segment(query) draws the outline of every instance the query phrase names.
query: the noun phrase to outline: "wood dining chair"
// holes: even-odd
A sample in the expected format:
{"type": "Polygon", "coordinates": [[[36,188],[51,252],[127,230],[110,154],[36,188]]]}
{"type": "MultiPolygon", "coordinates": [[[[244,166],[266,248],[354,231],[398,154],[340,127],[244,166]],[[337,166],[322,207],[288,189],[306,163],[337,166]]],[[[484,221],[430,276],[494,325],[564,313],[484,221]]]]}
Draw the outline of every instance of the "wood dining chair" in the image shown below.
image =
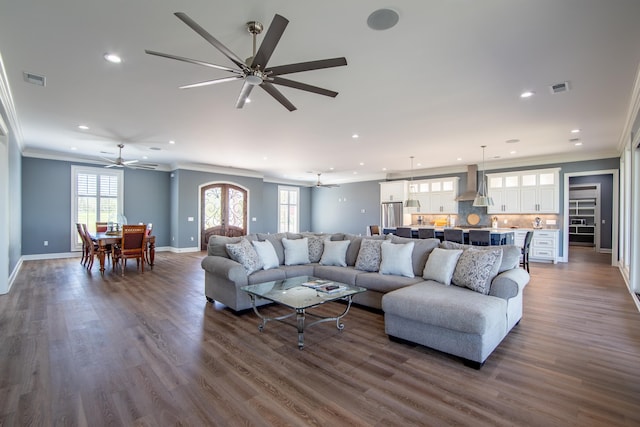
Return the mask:
{"type": "Polygon", "coordinates": [[[478,230],[470,229],[469,232],[469,244],[477,246],[491,246],[491,230],[478,230]]]}
{"type": "Polygon", "coordinates": [[[96,222],[96,232],[107,232],[108,230],[108,222],[96,222]]]}
{"type": "Polygon", "coordinates": [[[82,224],[83,233],[82,235],[84,243],[85,258],[84,263],[85,267],[89,270],[91,270],[94,262],[95,257],[97,254],[99,249],[98,245],[92,238],[89,232],[88,232],[86,224],[82,224]]]}
{"type": "MultiPolygon", "coordinates": [[[[145,239],[144,246],[144,259],[147,264],[151,265],[149,250],[150,251],[149,245],[147,240],[145,239]]],[[[148,223],[146,229],[145,238],[149,238],[148,237],[152,235],[153,227],[152,223],[148,223]]]]}
{"type": "Polygon", "coordinates": [[[380,235],[380,227],[377,225],[370,225],[369,227],[370,235],[372,236],[376,235],[380,235]]]}
{"type": "Polygon", "coordinates": [[[137,268],[144,274],[145,245],[146,225],[125,225],[122,226],[122,235],[121,242],[114,249],[113,257],[116,266],[120,265],[122,275],[124,276],[126,268],[126,261],[130,258],[135,258],[137,262],[137,268]]]}
{"type": "Polygon", "coordinates": [[[459,243],[464,243],[464,234],[462,229],[449,228],[445,228],[444,231],[444,240],[459,243]]]}
{"type": "Polygon", "coordinates": [[[81,241],[82,245],[82,249],[81,264],[84,265],[87,253],[86,255],[86,246],[83,228],[83,224],[79,223],[76,223],[77,231],[81,241]]]}

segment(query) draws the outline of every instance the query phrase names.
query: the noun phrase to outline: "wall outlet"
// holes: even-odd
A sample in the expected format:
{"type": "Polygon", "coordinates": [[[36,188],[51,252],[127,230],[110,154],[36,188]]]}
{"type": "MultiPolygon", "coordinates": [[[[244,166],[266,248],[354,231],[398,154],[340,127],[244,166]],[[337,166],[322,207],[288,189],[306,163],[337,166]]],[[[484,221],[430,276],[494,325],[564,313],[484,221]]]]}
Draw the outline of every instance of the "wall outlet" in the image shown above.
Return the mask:
{"type": "Polygon", "coordinates": [[[506,220],[505,218],[503,221],[503,225],[504,223],[506,225],[508,222],[507,218],[506,220]]]}
{"type": "Polygon", "coordinates": [[[361,213],[364,214],[366,213],[366,209],[361,209],[361,213]]]}
{"type": "Polygon", "coordinates": [[[256,217],[252,217],[251,220],[252,222],[256,222],[257,220],[257,218],[256,217]]]}
{"type": "Polygon", "coordinates": [[[46,239],[44,242],[44,246],[48,246],[49,243],[46,239]]]}
{"type": "Polygon", "coordinates": [[[546,221],[546,225],[556,225],[556,220],[554,219],[547,219],[546,221]]]}
{"type": "Polygon", "coordinates": [[[189,240],[194,241],[194,237],[193,236],[189,238],[191,239],[189,240]]]}
{"type": "Polygon", "coordinates": [[[194,221],[194,217],[188,217],[188,222],[193,222],[194,221]]]}

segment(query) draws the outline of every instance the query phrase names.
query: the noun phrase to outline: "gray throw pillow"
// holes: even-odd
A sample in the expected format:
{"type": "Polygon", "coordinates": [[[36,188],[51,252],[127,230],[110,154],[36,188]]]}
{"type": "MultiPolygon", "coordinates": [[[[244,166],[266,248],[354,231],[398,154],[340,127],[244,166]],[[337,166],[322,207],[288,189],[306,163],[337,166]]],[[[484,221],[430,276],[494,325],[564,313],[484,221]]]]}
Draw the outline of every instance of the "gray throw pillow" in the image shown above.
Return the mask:
{"type": "Polygon", "coordinates": [[[252,245],[247,239],[243,238],[239,243],[230,243],[226,244],[226,249],[231,259],[241,264],[244,268],[248,275],[264,267],[262,261],[252,245]]]}
{"type": "Polygon", "coordinates": [[[331,265],[347,267],[346,259],[346,255],[350,242],[349,240],[337,241],[325,240],[323,253],[320,262],[321,265],[331,265]]]}
{"type": "Polygon", "coordinates": [[[373,272],[379,271],[381,259],[381,246],[384,241],[385,240],[362,239],[358,255],[355,264],[355,269],[364,271],[373,272]]]}
{"type": "Polygon", "coordinates": [[[411,242],[403,244],[395,244],[388,241],[384,241],[381,246],[381,263],[379,271],[380,274],[399,275],[412,278],[415,277],[412,264],[412,253],[414,246],[414,242],[411,242]]]}
{"type": "Polygon", "coordinates": [[[282,243],[284,247],[284,251],[285,265],[294,265],[307,264],[310,262],[309,257],[308,242],[308,238],[304,238],[291,240],[292,239],[284,238],[282,239],[282,243]]]}
{"type": "Polygon", "coordinates": [[[486,295],[489,294],[491,282],[498,272],[502,257],[502,250],[498,249],[490,250],[481,250],[473,248],[469,248],[463,252],[458,261],[451,282],[460,287],[466,287],[472,290],[486,295]]]}
{"type": "Polygon", "coordinates": [[[324,247],[323,240],[325,240],[321,237],[308,237],[308,244],[309,260],[311,263],[315,263],[319,262],[322,256],[323,251],[324,247]]]}
{"type": "Polygon", "coordinates": [[[425,266],[423,273],[423,278],[426,280],[434,280],[445,285],[450,285],[458,260],[463,252],[461,249],[452,249],[450,250],[438,248],[434,248],[430,254],[425,266]]]}

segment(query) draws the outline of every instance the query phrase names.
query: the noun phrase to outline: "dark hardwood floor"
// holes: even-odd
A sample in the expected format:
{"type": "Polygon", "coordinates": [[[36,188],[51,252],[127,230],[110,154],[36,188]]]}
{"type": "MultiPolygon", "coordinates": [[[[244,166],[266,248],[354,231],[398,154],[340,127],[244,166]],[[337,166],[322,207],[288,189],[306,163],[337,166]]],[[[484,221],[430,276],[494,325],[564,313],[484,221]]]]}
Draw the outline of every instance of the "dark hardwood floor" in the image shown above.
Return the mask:
{"type": "Polygon", "coordinates": [[[237,315],[220,306],[206,303],[203,293],[202,253],[182,254],[158,253],[155,270],[139,275],[131,262],[125,278],[108,271],[103,279],[96,270],[88,274],[76,259],[25,261],[9,295],[0,296],[0,425],[226,425],[346,425],[593,426],[640,425],[640,316],[617,269],[609,265],[609,256],[572,248],[569,264],[531,264],[532,279],[525,291],[525,316],[479,370],[468,368],[458,359],[427,348],[390,341],[384,333],[383,314],[355,306],[345,319],[345,331],[339,332],[330,322],[312,327],[305,335],[305,350],[297,350],[295,329],[278,323],[269,323],[263,333],[258,333],[256,316],[251,312],[237,315]]]}

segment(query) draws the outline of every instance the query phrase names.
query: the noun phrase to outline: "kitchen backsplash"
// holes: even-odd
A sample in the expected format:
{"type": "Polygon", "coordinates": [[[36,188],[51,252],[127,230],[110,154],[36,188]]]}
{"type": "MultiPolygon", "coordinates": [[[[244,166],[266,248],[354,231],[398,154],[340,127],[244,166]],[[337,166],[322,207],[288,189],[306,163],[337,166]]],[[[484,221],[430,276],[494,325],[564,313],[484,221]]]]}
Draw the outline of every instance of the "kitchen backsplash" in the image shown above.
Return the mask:
{"type": "Polygon", "coordinates": [[[428,227],[433,226],[436,221],[439,223],[448,221],[449,217],[455,222],[455,227],[463,227],[471,225],[467,219],[469,215],[476,214],[480,219],[479,223],[474,226],[492,227],[492,218],[497,216],[498,222],[498,227],[503,228],[517,227],[520,228],[532,228],[536,216],[542,220],[541,224],[543,228],[560,228],[560,215],[554,214],[511,214],[493,215],[487,214],[485,207],[474,207],[471,201],[458,202],[458,214],[447,215],[445,214],[411,214],[411,225],[428,227]],[[555,224],[549,223],[555,220],[555,224]]]}

